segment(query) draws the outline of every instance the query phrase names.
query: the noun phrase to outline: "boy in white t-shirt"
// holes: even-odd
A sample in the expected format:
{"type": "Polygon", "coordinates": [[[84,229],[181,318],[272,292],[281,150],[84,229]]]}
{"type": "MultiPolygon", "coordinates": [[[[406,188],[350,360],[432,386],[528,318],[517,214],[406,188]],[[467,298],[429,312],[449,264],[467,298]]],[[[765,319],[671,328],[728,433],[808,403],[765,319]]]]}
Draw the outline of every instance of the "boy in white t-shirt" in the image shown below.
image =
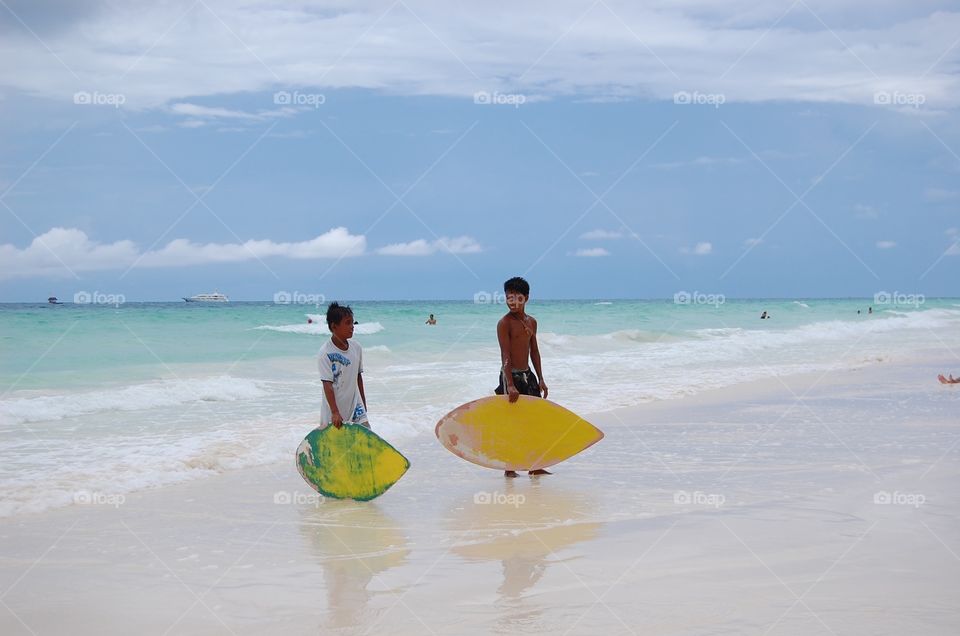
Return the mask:
{"type": "Polygon", "coordinates": [[[327,309],[327,323],[332,335],[331,339],[323,344],[318,354],[318,365],[323,387],[323,398],[320,429],[332,424],[339,429],[345,421],[369,427],[362,375],[362,349],[357,342],[348,342],[353,335],[355,321],[351,307],[332,302],[327,309]]]}

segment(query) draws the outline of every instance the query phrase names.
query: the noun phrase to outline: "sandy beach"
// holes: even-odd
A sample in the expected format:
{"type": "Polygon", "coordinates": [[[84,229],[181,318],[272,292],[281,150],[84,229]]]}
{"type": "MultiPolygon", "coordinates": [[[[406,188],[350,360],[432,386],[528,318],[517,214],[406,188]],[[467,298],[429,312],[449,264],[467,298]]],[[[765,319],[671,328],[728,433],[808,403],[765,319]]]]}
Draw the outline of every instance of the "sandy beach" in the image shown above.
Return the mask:
{"type": "Polygon", "coordinates": [[[960,1],[449,2],[0,0],[0,542],[0,636],[618,636],[960,636],[960,1]]]}
{"type": "Polygon", "coordinates": [[[427,434],[397,442],[412,462],[411,470],[390,492],[371,504],[322,500],[302,482],[291,461],[126,495],[92,492],[76,506],[0,520],[0,634],[361,634],[486,633],[653,634],[955,634],[960,626],[960,607],[955,592],[960,576],[960,499],[957,494],[960,388],[937,385],[935,375],[957,361],[945,352],[932,352],[865,365],[854,371],[775,378],[590,417],[607,435],[601,443],[558,467],[554,476],[512,480],[458,460],[427,434]]]}

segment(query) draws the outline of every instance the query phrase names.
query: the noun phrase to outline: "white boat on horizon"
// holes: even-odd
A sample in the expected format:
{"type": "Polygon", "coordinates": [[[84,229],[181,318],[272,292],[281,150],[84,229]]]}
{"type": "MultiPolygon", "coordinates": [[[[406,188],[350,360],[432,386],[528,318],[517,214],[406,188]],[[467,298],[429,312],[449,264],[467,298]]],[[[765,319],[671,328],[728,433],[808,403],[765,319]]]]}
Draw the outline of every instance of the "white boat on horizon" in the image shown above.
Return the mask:
{"type": "Polygon", "coordinates": [[[183,297],[183,300],[187,302],[197,302],[220,303],[224,303],[229,302],[229,298],[218,291],[214,291],[216,292],[199,294],[189,297],[183,297]]]}

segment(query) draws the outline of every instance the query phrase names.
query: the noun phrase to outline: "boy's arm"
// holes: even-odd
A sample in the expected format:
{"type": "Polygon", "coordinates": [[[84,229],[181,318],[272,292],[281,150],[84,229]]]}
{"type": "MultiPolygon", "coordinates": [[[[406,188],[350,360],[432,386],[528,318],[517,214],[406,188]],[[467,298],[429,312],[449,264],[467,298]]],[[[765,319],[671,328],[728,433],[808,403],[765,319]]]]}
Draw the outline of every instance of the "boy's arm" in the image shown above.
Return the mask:
{"type": "MultiPolygon", "coordinates": [[[[331,423],[338,429],[342,427],[343,423],[343,419],[339,411],[336,401],[333,388],[333,384],[331,381],[323,380],[322,384],[325,398],[330,406],[332,414],[332,418],[331,423]]],[[[329,424],[324,421],[324,425],[329,424]]]]}
{"type": "Polygon", "coordinates": [[[530,349],[530,353],[535,372],[539,380],[539,386],[543,398],[546,399],[548,392],[548,388],[544,381],[542,371],[540,353],[536,336],[537,324],[534,319],[534,329],[531,336],[530,349]]]}
{"type": "Polygon", "coordinates": [[[362,379],[362,373],[359,373],[357,379],[358,383],[358,387],[361,397],[363,405],[365,410],[367,409],[367,404],[365,396],[363,380],[362,379]]]}
{"type": "Polygon", "coordinates": [[[509,328],[505,320],[501,319],[498,323],[497,328],[498,339],[500,348],[502,361],[501,374],[510,402],[516,402],[519,397],[519,393],[513,383],[512,374],[512,367],[510,355],[510,339],[509,328]]]}

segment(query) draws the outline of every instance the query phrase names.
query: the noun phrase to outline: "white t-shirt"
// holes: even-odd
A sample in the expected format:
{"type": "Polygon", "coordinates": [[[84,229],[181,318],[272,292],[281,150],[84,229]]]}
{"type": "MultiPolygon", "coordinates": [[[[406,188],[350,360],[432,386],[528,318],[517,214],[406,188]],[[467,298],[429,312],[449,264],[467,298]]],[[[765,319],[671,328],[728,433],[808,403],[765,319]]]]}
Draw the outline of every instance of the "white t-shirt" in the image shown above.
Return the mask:
{"type": "MultiPolygon", "coordinates": [[[[331,340],[327,340],[318,352],[318,366],[321,380],[332,382],[334,395],[340,414],[345,422],[366,423],[368,418],[358,386],[358,377],[362,372],[362,347],[355,342],[348,341],[348,349],[344,351],[338,348],[331,340]]],[[[327,426],[332,421],[332,407],[326,402],[325,393],[321,409],[321,426],[327,426]]]]}

